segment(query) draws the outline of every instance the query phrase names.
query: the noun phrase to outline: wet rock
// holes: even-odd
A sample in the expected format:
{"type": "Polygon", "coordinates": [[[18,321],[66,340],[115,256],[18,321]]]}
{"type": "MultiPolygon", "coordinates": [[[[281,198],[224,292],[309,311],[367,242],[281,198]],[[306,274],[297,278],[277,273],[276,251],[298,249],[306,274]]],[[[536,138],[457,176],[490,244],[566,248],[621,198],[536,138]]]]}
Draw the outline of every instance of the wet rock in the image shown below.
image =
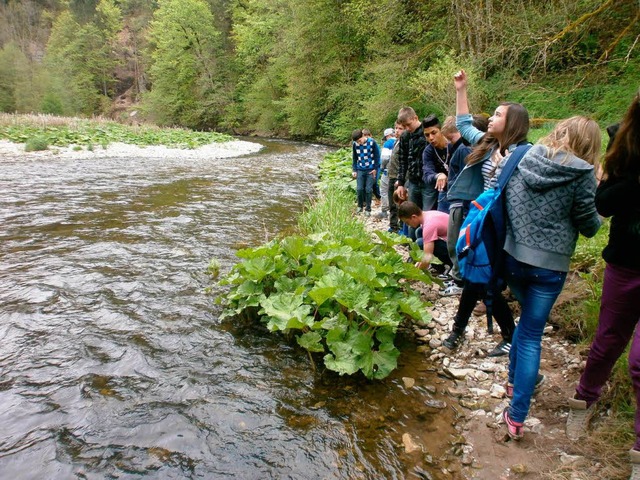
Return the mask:
{"type": "Polygon", "coordinates": [[[431,399],[430,399],[423,401],[427,408],[427,411],[438,411],[446,408],[447,406],[446,402],[439,400],[431,399]]]}
{"type": "Polygon", "coordinates": [[[434,349],[439,347],[442,345],[442,341],[436,338],[431,338],[433,339],[429,340],[429,346],[434,349]]]}
{"type": "Polygon", "coordinates": [[[472,465],[472,464],[474,460],[472,456],[468,454],[465,454],[462,456],[461,463],[466,466],[472,465]]]}
{"type": "Polygon", "coordinates": [[[405,388],[413,388],[415,384],[415,379],[410,377],[402,377],[402,380],[404,384],[405,388]]]}
{"type": "Polygon", "coordinates": [[[409,433],[404,433],[402,436],[402,440],[406,453],[412,453],[418,451],[423,451],[423,446],[419,443],[415,441],[409,433]]]}
{"type": "Polygon", "coordinates": [[[506,394],[506,390],[502,385],[494,384],[493,384],[490,391],[490,396],[494,398],[504,398],[506,394]]]}
{"type": "Polygon", "coordinates": [[[417,329],[419,330],[415,330],[415,335],[419,337],[424,337],[430,334],[430,331],[426,329],[417,329]]]}
{"type": "Polygon", "coordinates": [[[461,369],[448,367],[443,369],[444,373],[451,378],[456,379],[464,379],[470,375],[475,375],[476,371],[472,369],[461,369]]]}

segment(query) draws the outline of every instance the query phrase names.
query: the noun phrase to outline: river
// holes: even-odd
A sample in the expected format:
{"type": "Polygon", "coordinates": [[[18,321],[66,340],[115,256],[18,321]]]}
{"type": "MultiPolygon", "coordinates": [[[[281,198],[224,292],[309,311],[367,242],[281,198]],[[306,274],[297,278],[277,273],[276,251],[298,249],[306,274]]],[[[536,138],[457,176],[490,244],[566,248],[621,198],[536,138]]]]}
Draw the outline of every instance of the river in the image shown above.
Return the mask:
{"type": "Polygon", "coordinates": [[[224,273],[236,260],[234,253],[238,247],[258,244],[291,227],[314,189],[315,167],[327,149],[321,146],[279,141],[264,141],[266,148],[257,154],[219,160],[156,158],[74,159],[0,158],[0,479],[219,479],[321,479],[436,478],[451,462],[453,408],[432,408],[442,400],[443,385],[408,336],[404,339],[399,369],[385,381],[371,382],[314,372],[307,357],[283,339],[246,324],[218,320],[219,309],[204,291],[211,282],[204,271],[212,257],[220,262],[224,273]],[[406,453],[401,439],[406,432],[425,446],[420,452],[406,453]],[[408,389],[401,377],[415,378],[416,386],[408,389]]]}

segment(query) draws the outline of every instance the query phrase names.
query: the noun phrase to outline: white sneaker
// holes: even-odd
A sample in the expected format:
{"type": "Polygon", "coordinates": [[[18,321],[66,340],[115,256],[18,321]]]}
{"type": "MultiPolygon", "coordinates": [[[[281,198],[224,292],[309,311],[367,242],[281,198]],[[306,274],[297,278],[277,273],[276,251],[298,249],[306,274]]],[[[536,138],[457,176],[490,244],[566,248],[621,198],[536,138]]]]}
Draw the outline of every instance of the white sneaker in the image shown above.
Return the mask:
{"type": "Polygon", "coordinates": [[[575,441],[587,435],[590,419],[593,414],[595,407],[595,403],[587,408],[586,401],[573,398],[568,398],[569,410],[566,426],[566,434],[568,438],[575,441]]]}
{"type": "Polygon", "coordinates": [[[458,286],[454,283],[447,285],[443,292],[440,294],[443,296],[454,296],[462,294],[463,288],[458,286]]]}

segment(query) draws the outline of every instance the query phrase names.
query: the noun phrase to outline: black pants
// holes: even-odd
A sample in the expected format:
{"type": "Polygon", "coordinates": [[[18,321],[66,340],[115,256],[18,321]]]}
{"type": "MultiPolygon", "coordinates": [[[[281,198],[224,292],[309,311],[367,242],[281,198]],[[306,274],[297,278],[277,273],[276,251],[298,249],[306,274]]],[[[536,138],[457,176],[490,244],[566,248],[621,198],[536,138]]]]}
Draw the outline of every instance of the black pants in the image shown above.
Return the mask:
{"type": "MultiPolygon", "coordinates": [[[[476,284],[465,281],[460,299],[458,310],[455,317],[454,331],[462,335],[468,325],[469,319],[478,300],[485,297],[486,293],[486,285],[476,284]]],[[[493,316],[497,322],[501,330],[501,334],[504,340],[511,342],[515,326],[513,315],[506,300],[502,294],[496,292],[493,296],[493,316]]]]}
{"type": "Polygon", "coordinates": [[[388,192],[389,204],[389,226],[393,231],[397,232],[399,229],[398,212],[397,205],[393,201],[393,194],[395,191],[395,183],[397,180],[397,178],[389,178],[388,192]]]}

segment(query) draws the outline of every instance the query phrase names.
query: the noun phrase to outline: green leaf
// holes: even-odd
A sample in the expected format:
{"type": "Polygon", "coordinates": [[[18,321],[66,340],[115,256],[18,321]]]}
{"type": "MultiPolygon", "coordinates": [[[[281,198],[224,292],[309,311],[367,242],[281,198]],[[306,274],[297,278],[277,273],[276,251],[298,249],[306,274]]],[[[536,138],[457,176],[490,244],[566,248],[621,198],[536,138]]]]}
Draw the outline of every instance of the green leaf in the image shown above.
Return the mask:
{"type": "Polygon", "coordinates": [[[346,374],[350,375],[358,371],[359,369],[356,356],[352,351],[349,345],[341,342],[339,342],[332,345],[330,349],[333,352],[324,356],[324,363],[327,368],[340,374],[341,375],[346,374]]]}
{"type": "Polygon", "coordinates": [[[286,292],[290,294],[298,295],[303,293],[310,281],[309,277],[299,277],[291,278],[284,276],[275,281],[274,286],[277,292],[286,292]]]}
{"type": "Polygon", "coordinates": [[[274,331],[279,330],[283,331],[292,328],[301,328],[304,326],[312,327],[314,320],[309,314],[313,308],[309,305],[303,304],[303,295],[292,295],[288,293],[276,293],[265,299],[261,302],[262,308],[258,314],[268,316],[268,322],[267,326],[270,331],[274,331]]]}
{"type": "Polygon", "coordinates": [[[280,245],[283,251],[287,253],[291,257],[297,261],[299,261],[313,251],[313,247],[306,242],[302,237],[296,236],[291,236],[293,237],[288,237],[283,240],[280,245]]]}
{"type": "Polygon", "coordinates": [[[301,346],[307,350],[311,352],[324,352],[325,348],[321,342],[322,338],[320,334],[316,332],[307,332],[298,337],[297,338],[297,343],[301,346]]]}
{"type": "Polygon", "coordinates": [[[393,349],[382,351],[368,351],[365,355],[361,356],[358,362],[358,366],[366,377],[370,379],[381,379],[387,377],[397,366],[397,359],[401,352],[394,347],[393,349]]]}
{"type": "Polygon", "coordinates": [[[308,292],[309,297],[318,305],[316,306],[321,306],[327,300],[333,297],[337,291],[337,287],[321,287],[317,286],[313,288],[308,292]]]}
{"type": "Polygon", "coordinates": [[[431,316],[426,309],[427,305],[415,296],[410,296],[405,298],[398,302],[399,307],[401,312],[405,313],[415,319],[420,320],[424,322],[428,322],[431,320],[431,316]]]}

